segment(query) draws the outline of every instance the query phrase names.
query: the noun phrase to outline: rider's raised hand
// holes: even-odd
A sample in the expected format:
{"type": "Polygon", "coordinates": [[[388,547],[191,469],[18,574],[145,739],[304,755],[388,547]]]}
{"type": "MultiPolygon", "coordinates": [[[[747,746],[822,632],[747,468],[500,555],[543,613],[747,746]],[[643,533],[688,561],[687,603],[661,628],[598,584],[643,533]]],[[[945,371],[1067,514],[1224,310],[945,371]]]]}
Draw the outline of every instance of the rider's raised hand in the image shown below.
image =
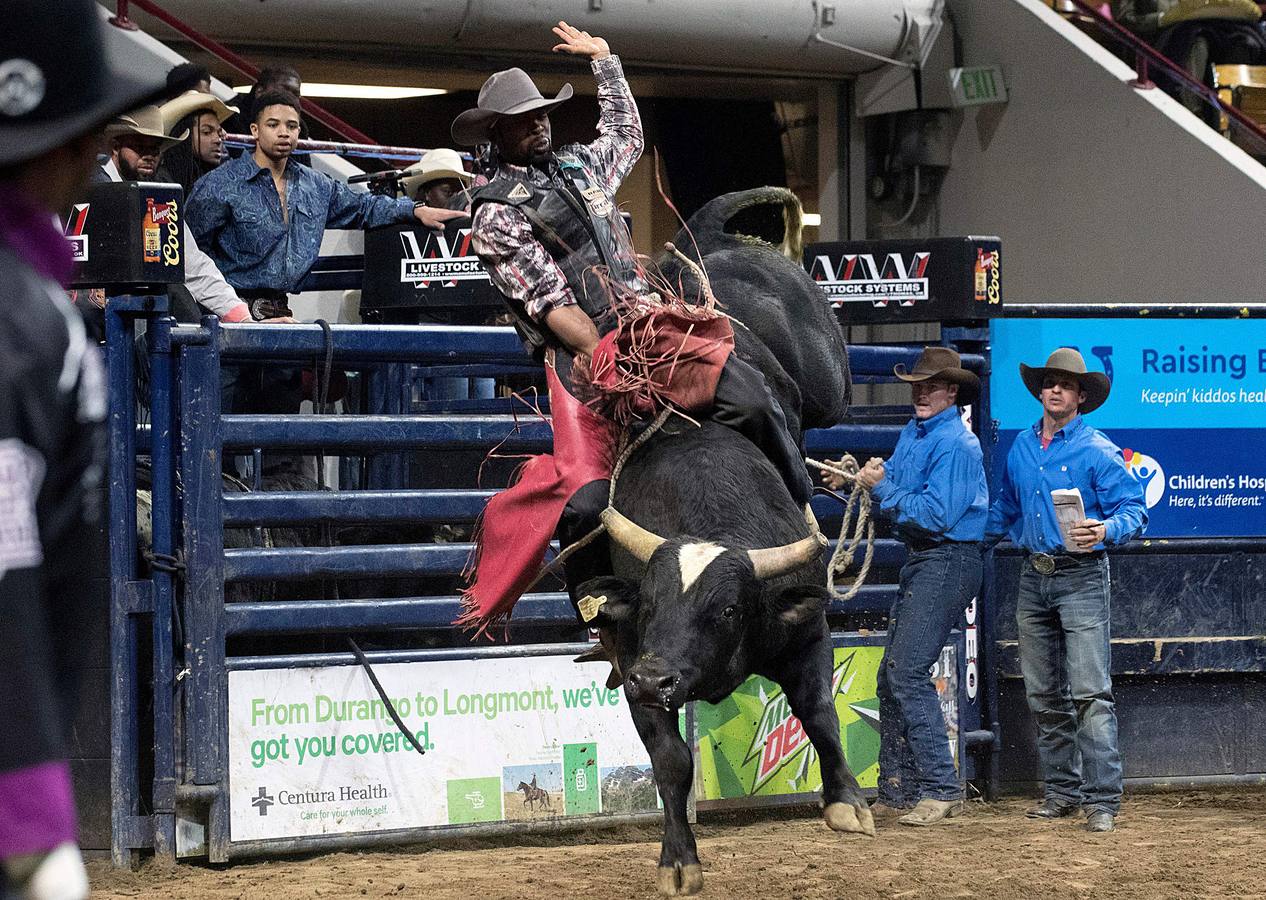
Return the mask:
{"type": "Polygon", "coordinates": [[[602,38],[593,36],[570,25],[564,21],[560,21],[552,30],[561,41],[551,49],[557,52],[587,57],[592,60],[604,59],[611,55],[608,43],[602,38]]]}

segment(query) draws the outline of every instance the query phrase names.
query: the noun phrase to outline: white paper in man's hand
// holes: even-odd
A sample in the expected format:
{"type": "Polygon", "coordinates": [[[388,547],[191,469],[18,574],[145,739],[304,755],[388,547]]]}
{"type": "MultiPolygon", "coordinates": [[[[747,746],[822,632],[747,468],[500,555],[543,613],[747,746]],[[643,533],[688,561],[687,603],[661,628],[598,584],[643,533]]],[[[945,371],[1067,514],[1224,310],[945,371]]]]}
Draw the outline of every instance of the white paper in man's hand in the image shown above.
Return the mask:
{"type": "Polygon", "coordinates": [[[1077,488],[1052,490],[1051,495],[1058,523],[1066,552],[1073,553],[1089,552],[1079,549],[1071,532],[1086,518],[1081,493],[1077,488]]]}

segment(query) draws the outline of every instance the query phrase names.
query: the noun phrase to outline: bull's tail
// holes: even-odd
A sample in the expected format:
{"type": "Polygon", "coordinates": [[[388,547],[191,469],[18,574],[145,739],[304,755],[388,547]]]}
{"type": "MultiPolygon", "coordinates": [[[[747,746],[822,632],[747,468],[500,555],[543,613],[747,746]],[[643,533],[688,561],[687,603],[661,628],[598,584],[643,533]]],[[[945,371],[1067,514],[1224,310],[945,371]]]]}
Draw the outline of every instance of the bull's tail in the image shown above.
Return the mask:
{"type": "Polygon", "coordinates": [[[697,259],[717,250],[736,245],[765,246],[775,250],[799,265],[803,248],[803,211],[798,197],[791,191],[782,187],[769,186],[724,194],[712,200],[697,211],[678,234],[674,244],[697,259]]]}

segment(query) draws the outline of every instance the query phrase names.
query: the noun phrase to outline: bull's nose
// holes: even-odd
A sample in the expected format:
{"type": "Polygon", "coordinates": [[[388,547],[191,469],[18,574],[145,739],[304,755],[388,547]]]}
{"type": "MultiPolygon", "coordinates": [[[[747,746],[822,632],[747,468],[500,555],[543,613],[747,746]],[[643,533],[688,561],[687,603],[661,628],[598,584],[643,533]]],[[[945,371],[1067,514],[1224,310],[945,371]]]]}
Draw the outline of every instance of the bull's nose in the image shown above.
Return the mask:
{"type": "Polygon", "coordinates": [[[629,674],[627,681],[632,698],[637,701],[657,705],[667,700],[675,689],[680,679],[679,675],[650,673],[633,671],[629,674]]]}

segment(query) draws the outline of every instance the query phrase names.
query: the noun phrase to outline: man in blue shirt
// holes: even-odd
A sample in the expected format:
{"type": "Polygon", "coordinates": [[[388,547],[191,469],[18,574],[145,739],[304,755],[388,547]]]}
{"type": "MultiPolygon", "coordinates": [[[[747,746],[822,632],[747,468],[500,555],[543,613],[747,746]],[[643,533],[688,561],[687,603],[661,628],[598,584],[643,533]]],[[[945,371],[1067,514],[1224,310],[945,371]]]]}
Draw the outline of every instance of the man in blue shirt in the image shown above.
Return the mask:
{"type": "Polygon", "coordinates": [[[988,509],[988,489],[979,441],[962,421],[959,407],[975,402],[981,388],[977,376],[962,368],[959,355],[946,347],[927,347],[909,372],[900,364],[893,373],[911,386],[914,416],[902,432],[887,466],[873,459],[856,475],[856,487],[869,489],[907,547],[907,559],[901,571],[898,595],[890,611],[884,657],[877,681],[881,729],[879,795],[873,811],[885,818],[907,809],[899,823],[925,827],[962,813],[962,795],[936,690],[928,675],[953,629],[980,588],[982,575],[981,546],[988,509]]]}
{"type": "Polygon", "coordinates": [[[198,243],[212,258],[229,283],[250,303],[255,318],[267,318],[266,312],[289,316],[286,294],[295,293],[318,259],[323,233],[328,228],[363,228],[416,221],[433,228],[441,228],[446,220],[464,215],[459,211],[427,207],[405,198],[397,199],[352,191],[347,185],[290,159],[299,137],[301,122],[298,100],[291,94],[274,90],[263,93],[258,99],[251,131],[256,140],[255,151],[223,164],[197,181],[188,200],[188,223],[198,243]]]}
{"type": "Polygon", "coordinates": [[[1043,407],[1042,419],[1020,433],[1008,454],[1001,489],[991,508],[986,531],[991,544],[1006,536],[1028,553],[1017,589],[1017,620],[1020,661],[1028,702],[1039,729],[1038,745],[1045,783],[1043,803],[1025,813],[1032,818],[1058,819],[1084,808],[1090,832],[1112,832],[1122,793],[1122,774],[1110,670],[1110,579],[1105,547],[1120,546],[1143,532],[1147,519],[1142,485],[1126,471],[1121,450],[1099,431],[1085,424],[1081,416],[1101,406],[1110,393],[1110,382],[1104,374],[1087,372],[1083,357],[1075,350],[1063,347],[1051,354],[1044,367],[1019,366],[1024,384],[1043,407]],[[1070,525],[1067,540],[1061,531],[1051,491],[1077,489],[1086,517],[1070,525]]]}

